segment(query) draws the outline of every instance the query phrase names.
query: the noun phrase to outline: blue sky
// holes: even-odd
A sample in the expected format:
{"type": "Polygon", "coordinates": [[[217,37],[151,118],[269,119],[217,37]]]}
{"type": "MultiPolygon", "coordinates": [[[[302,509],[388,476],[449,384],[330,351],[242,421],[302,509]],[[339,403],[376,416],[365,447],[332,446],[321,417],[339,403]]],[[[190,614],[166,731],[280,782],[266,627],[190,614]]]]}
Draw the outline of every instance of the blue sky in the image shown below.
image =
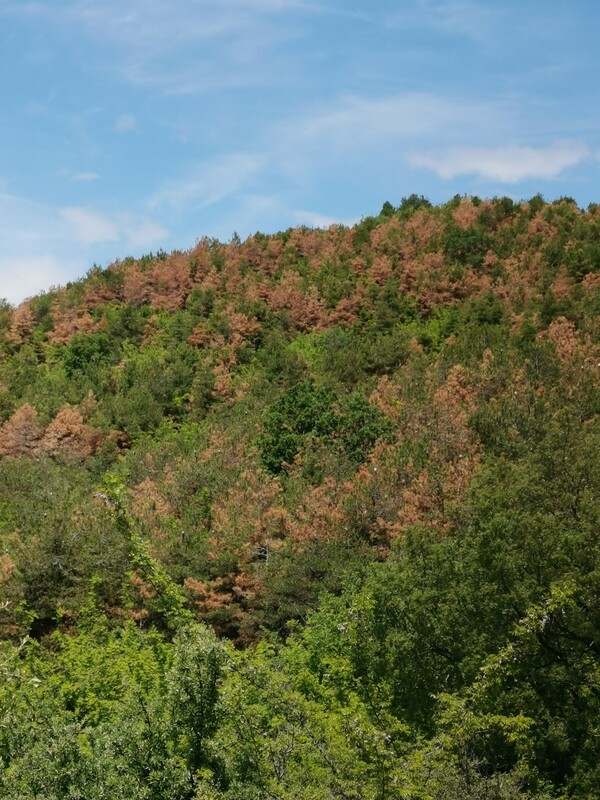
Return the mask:
{"type": "Polygon", "coordinates": [[[91,266],[160,249],[187,249],[204,235],[228,241],[234,231],[244,238],[255,231],[272,232],[300,224],[324,226],[334,222],[351,223],[414,192],[441,203],[457,193],[525,198],[540,192],[549,200],[567,194],[583,206],[600,200],[600,61],[597,48],[600,8],[597,2],[393,0],[38,0],[0,0],[1,117],[0,122],[0,295],[11,302],[84,275],[91,266]]]}

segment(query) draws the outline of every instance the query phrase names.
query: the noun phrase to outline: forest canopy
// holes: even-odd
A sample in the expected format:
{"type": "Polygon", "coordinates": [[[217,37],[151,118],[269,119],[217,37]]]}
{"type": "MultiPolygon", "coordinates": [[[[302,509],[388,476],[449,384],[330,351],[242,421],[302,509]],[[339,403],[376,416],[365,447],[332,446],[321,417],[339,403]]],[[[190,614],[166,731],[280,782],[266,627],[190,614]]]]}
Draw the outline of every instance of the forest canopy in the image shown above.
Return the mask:
{"type": "Polygon", "coordinates": [[[581,210],[570,200],[457,197],[438,207],[413,194],[352,227],[302,228],[225,243],[203,238],[190,250],[123,259],[76,282],[0,310],[0,794],[8,800],[82,798],[193,800],[463,800],[588,800],[600,784],[600,459],[600,206],[581,210]]]}

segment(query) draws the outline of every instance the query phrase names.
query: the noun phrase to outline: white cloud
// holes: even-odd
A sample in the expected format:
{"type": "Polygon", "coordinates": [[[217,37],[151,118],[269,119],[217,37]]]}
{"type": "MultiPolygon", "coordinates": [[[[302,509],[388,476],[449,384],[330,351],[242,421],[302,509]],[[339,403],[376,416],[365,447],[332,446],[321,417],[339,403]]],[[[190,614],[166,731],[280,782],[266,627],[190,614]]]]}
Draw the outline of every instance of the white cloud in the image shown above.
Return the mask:
{"type": "Polygon", "coordinates": [[[104,242],[120,242],[131,247],[145,247],[163,239],[168,235],[167,229],[162,225],[149,219],[130,213],[121,213],[110,216],[88,209],[80,207],[68,207],[60,210],[60,215],[71,227],[71,232],[78,241],[84,244],[94,244],[104,242]]]}
{"type": "Polygon", "coordinates": [[[106,216],[95,211],[79,207],[67,207],[60,210],[60,215],[71,227],[73,234],[78,241],[88,244],[110,241],[118,241],[120,232],[114,222],[106,216]]]}
{"type": "Polygon", "coordinates": [[[584,144],[577,142],[558,142],[546,147],[535,148],[515,145],[486,148],[468,147],[454,148],[435,154],[412,155],[408,160],[412,166],[425,168],[434,172],[440,177],[446,179],[469,174],[506,183],[514,183],[528,178],[551,179],[556,177],[567,168],[577,165],[589,156],[589,150],[584,144]]]}
{"type": "Polygon", "coordinates": [[[194,168],[190,177],[177,181],[170,181],[152,195],[149,202],[150,208],[154,209],[165,206],[176,208],[188,207],[203,208],[213,205],[240,190],[255,176],[263,165],[263,158],[254,154],[232,154],[217,159],[214,161],[198,165],[194,168]]]}
{"type": "Polygon", "coordinates": [[[72,261],[68,262],[60,260],[53,256],[32,255],[12,258],[4,258],[0,260],[0,296],[6,299],[13,304],[18,304],[24,299],[35,295],[50,288],[64,283],[70,276],[83,274],[84,268],[82,263],[72,261]]]}
{"type": "Polygon", "coordinates": [[[85,268],[85,259],[76,264],[76,247],[68,248],[69,255],[63,259],[59,253],[67,240],[68,226],[52,207],[21,197],[5,193],[0,195],[0,238],[3,243],[0,255],[0,296],[15,304],[27,297],[69,280],[73,275],[82,274],[85,268]]]}
{"type": "Polygon", "coordinates": [[[115,132],[120,134],[132,132],[136,129],[136,120],[134,115],[130,114],[123,114],[118,117],[115,123],[115,132]]]}
{"type": "Polygon", "coordinates": [[[278,178],[283,175],[297,187],[317,186],[325,181],[343,181],[356,166],[356,171],[368,174],[367,183],[376,172],[386,183],[393,174],[401,174],[405,168],[406,154],[418,141],[422,147],[434,147],[441,140],[450,145],[460,140],[467,128],[475,137],[488,139],[493,131],[502,136],[511,125],[513,114],[510,102],[472,101],[449,95],[445,96],[432,93],[409,92],[379,97],[344,96],[326,105],[319,104],[301,114],[296,114],[271,129],[265,149],[265,164],[275,170],[278,178]]]}
{"type": "Polygon", "coordinates": [[[82,277],[92,262],[107,262],[125,254],[127,250],[142,251],[167,238],[169,233],[163,225],[145,215],[116,210],[108,214],[77,206],[57,208],[14,195],[0,193],[0,235],[3,245],[0,255],[0,298],[6,298],[13,304],[49,288],[82,277]]]}
{"type": "Polygon", "coordinates": [[[306,225],[317,228],[327,228],[333,225],[340,225],[351,226],[360,220],[356,218],[349,220],[342,220],[336,217],[332,217],[308,210],[293,210],[292,216],[297,224],[306,225]]]}

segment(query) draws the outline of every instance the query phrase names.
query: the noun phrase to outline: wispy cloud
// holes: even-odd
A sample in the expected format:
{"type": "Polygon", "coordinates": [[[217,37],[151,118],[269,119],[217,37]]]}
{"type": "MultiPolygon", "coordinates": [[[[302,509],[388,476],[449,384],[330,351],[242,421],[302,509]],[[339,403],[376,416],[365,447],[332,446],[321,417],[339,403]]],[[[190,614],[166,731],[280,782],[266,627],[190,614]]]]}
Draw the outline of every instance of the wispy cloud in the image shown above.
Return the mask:
{"type": "Polygon", "coordinates": [[[31,297],[54,286],[62,285],[69,275],[73,276],[82,275],[82,263],[77,261],[60,259],[51,255],[32,255],[0,259],[0,296],[15,305],[21,302],[24,298],[31,297]]]}
{"type": "Polygon", "coordinates": [[[478,130],[498,128],[506,114],[505,103],[469,101],[459,98],[426,93],[409,92],[401,94],[377,98],[358,96],[343,97],[333,104],[313,111],[307,118],[286,124],[288,134],[298,142],[308,144],[312,142],[337,148],[356,149],[368,144],[374,144],[392,140],[406,140],[413,137],[443,133],[448,136],[470,127],[478,130]]]}
{"type": "Polygon", "coordinates": [[[131,132],[135,130],[137,125],[135,116],[131,114],[121,114],[116,120],[114,128],[115,132],[121,134],[127,133],[131,132]]]}
{"type": "Polygon", "coordinates": [[[119,233],[116,224],[106,216],[100,213],[80,207],[67,207],[60,210],[61,217],[71,226],[73,234],[78,241],[87,244],[110,241],[118,241],[119,233]]]}
{"type": "Polygon", "coordinates": [[[4,243],[2,256],[16,257],[24,251],[30,252],[35,251],[41,254],[36,248],[43,247],[51,247],[65,235],[65,225],[52,207],[13,194],[3,193],[0,197],[0,238],[4,243]]]}
{"type": "Polygon", "coordinates": [[[164,242],[170,233],[164,225],[144,214],[121,211],[102,213],[94,209],[77,206],[58,208],[6,193],[0,195],[0,237],[5,243],[0,258],[0,297],[15,303],[38,292],[82,276],[92,263],[124,255],[128,251],[138,251],[152,247],[159,242],[164,242]]]}
{"type": "Polygon", "coordinates": [[[246,29],[250,23],[255,28],[269,16],[278,16],[283,18],[291,12],[321,12],[347,14],[344,9],[332,8],[331,3],[307,2],[300,0],[228,0],[226,4],[219,0],[179,0],[175,14],[173,4],[167,0],[129,0],[124,8],[121,0],[75,0],[69,4],[67,12],[69,17],[83,25],[95,35],[104,38],[126,43],[135,48],[157,51],[176,50],[187,43],[205,42],[220,37],[230,36],[246,29]]]}
{"type": "Polygon", "coordinates": [[[161,224],[149,219],[135,215],[126,213],[117,216],[117,223],[122,239],[126,242],[128,246],[133,248],[148,247],[165,239],[168,235],[168,229],[161,224]]]}
{"type": "Polygon", "coordinates": [[[461,141],[466,129],[476,136],[488,139],[492,131],[502,135],[510,126],[512,111],[507,102],[474,101],[451,95],[444,96],[428,93],[408,92],[380,97],[344,96],[329,104],[316,106],[275,125],[265,146],[265,164],[276,165],[280,175],[284,175],[296,186],[318,185],[341,169],[350,170],[355,162],[359,169],[383,176],[405,168],[407,153],[415,149],[415,142],[432,149],[441,139],[450,145],[461,141]]]}
{"type": "Polygon", "coordinates": [[[415,155],[408,159],[412,166],[425,168],[434,172],[440,177],[446,179],[469,174],[505,183],[515,183],[525,179],[553,179],[570,167],[576,166],[586,159],[590,153],[588,147],[580,142],[557,142],[546,147],[502,146],[486,148],[474,147],[452,148],[440,153],[415,155]]]}
{"type": "Polygon", "coordinates": [[[72,175],[72,180],[78,182],[91,182],[99,179],[99,174],[94,172],[79,172],[72,175]]]}
{"type": "Polygon", "coordinates": [[[175,11],[172,3],[165,0],[131,0],[124,6],[120,0],[74,0],[60,13],[61,24],[69,23],[96,41],[116,45],[118,55],[110,64],[131,84],[156,88],[171,95],[275,81],[281,77],[281,70],[272,70],[272,54],[277,51],[285,58],[286,52],[282,46],[288,37],[296,38],[297,32],[289,19],[292,12],[318,11],[319,5],[288,0],[205,0],[179,0],[175,11]]]}
{"type": "MultiPolygon", "coordinates": [[[[445,141],[459,140],[465,129],[487,136],[492,131],[501,131],[510,124],[510,111],[504,102],[477,102],[455,97],[424,93],[409,92],[376,98],[356,95],[343,96],[332,102],[296,112],[284,121],[274,125],[257,141],[253,152],[233,153],[196,163],[183,178],[164,182],[149,198],[148,207],[154,214],[169,209],[185,211],[205,209],[228,199],[245,219],[248,214],[241,209],[243,197],[264,196],[264,186],[273,186],[273,179],[284,192],[323,179],[323,170],[330,171],[350,158],[372,159],[373,165],[378,165],[385,150],[388,162],[401,166],[405,161],[405,153],[415,140],[433,145],[442,135],[445,141]]],[[[303,210],[293,212],[294,202],[288,198],[282,205],[290,222],[320,226],[340,222],[339,218],[303,210]]]]}
{"type": "Polygon", "coordinates": [[[131,247],[145,247],[163,239],[168,235],[167,229],[162,225],[149,219],[128,212],[115,214],[110,216],[93,210],[81,207],[67,207],[60,210],[60,215],[69,225],[73,236],[80,242],[84,244],[93,244],[105,242],[120,242],[131,247]]]}
{"type": "Polygon", "coordinates": [[[67,245],[68,226],[52,207],[10,194],[0,194],[0,236],[4,244],[0,256],[0,297],[5,298],[14,304],[51,286],[63,283],[70,278],[83,274],[86,267],[86,259],[76,252],[78,248],[67,245]]]}
{"type": "Polygon", "coordinates": [[[343,225],[350,226],[359,221],[357,218],[347,220],[343,220],[339,218],[321,214],[317,212],[306,210],[294,210],[291,215],[294,220],[295,224],[306,225],[317,228],[327,228],[333,225],[343,225]]]}
{"type": "Polygon", "coordinates": [[[385,20],[387,26],[397,28],[423,28],[432,29],[453,36],[462,36],[480,42],[487,42],[497,33],[499,25],[506,13],[499,7],[461,0],[416,0],[418,1],[404,4],[402,9],[387,16],[385,20]]]}
{"type": "Polygon", "coordinates": [[[251,178],[257,174],[263,164],[262,156],[253,154],[232,154],[213,161],[199,164],[192,170],[192,174],[184,179],[167,182],[152,195],[149,202],[149,208],[156,209],[166,206],[177,208],[204,208],[219,202],[247,185],[251,178]]]}
{"type": "Polygon", "coordinates": [[[195,43],[229,35],[243,24],[244,8],[252,10],[272,10],[274,4],[229,2],[226,7],[223,3],[209,0],[180,0],[175,14],[172,3],[159,0],[149,3],[145,0],[130,0],[125,8],[120,0],[75,0],[68,11],[68,16],[99,38],[124,43],[134,49],[149,51],[152,55],[173,50],[190,43],[195,43]]]}
{"type": "Polygon", "coordinates": [[[432,10],[432,16],[440,29],[451,35],[467,37],[480,43],[489,43],[498,30],[506,15],[500,6],[489,5],[485,7],[482,3],[466,2],[452,2],[448,3],[436,3],[432,10]]]}

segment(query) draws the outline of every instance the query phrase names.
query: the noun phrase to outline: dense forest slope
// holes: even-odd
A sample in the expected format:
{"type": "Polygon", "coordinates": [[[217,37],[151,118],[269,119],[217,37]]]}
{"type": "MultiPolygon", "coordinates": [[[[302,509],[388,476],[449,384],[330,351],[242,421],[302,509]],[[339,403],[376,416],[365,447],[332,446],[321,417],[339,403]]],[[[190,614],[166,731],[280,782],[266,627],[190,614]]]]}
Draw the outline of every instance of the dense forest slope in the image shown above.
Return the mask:
{"type": "Polygon", "coordinates": [[[441,207],[413,195],[350,228],[299,229],[224,243],[203,239],[189,252],[160,253],[92,269],[83,280],[0,311],[0,795],[7,798],[128,798],[432,800],[597,797],[600,775],[600,609],[599,604],[600,422],[600,206],[581,211],[573,201],[456,198],[441,207]]]}

